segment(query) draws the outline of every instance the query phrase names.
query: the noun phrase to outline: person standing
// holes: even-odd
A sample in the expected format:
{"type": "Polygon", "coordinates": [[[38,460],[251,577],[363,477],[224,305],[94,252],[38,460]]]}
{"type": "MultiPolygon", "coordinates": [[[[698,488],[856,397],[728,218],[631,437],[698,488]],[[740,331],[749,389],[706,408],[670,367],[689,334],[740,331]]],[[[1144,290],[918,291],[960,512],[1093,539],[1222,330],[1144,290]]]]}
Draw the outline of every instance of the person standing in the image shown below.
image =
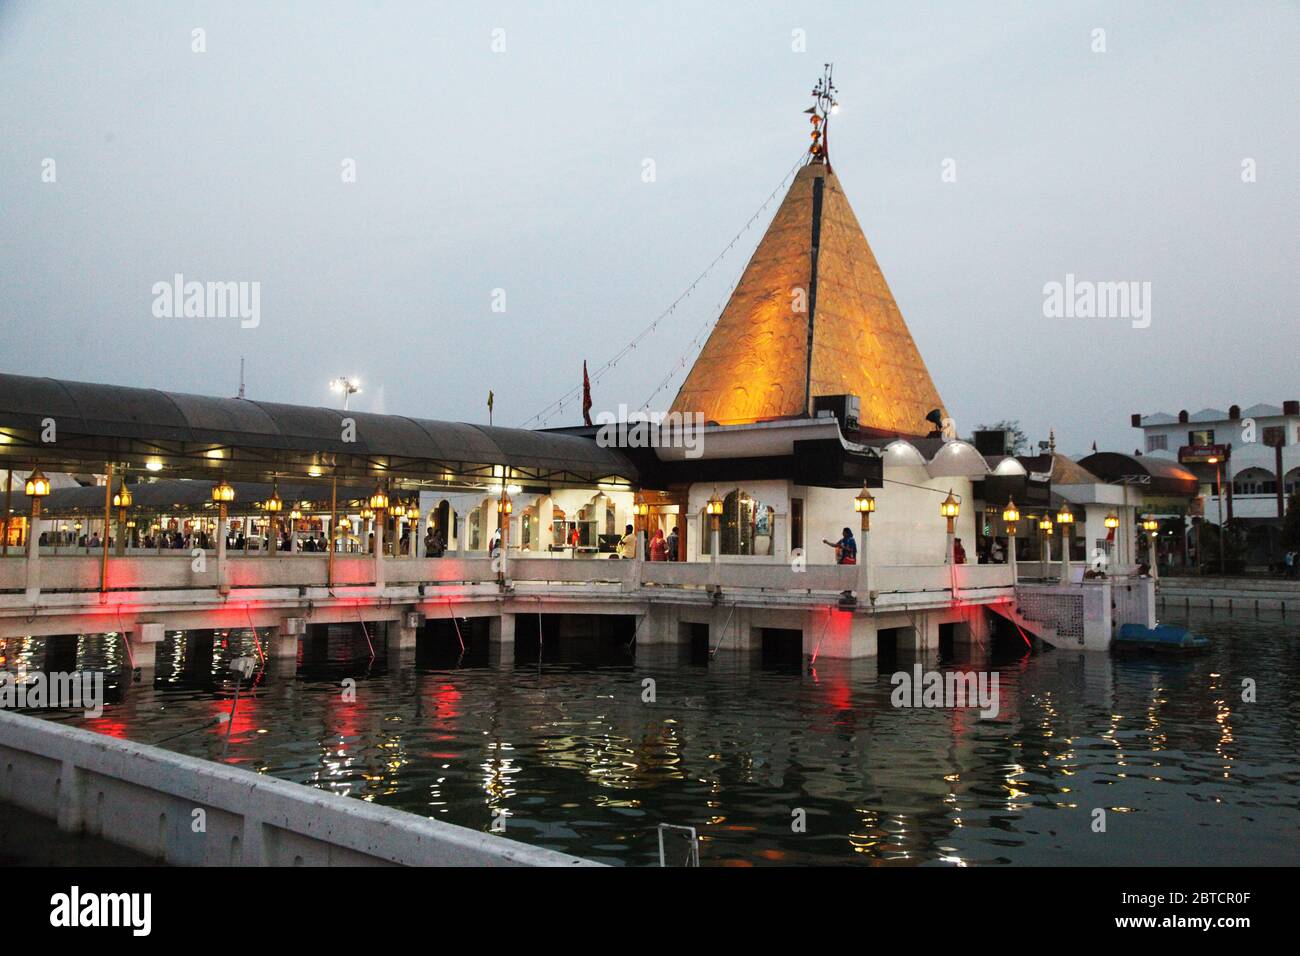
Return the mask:
{"type": "Polygon", "coordinates": [[[674,526],[670,534],[667,539],[667,561],[679,561],[679,548],[680,540],[678,527],[674,526]]]}
{"type": "Polygon", "coordinates": [[[651,541],[649,547],[650,559],[653,561],[667,561],[668,545],[661,529],[656,529],[654,537],[651,541]]]}
{"type": "Polygon", "coordinates": [[[617,545],[617,551],[619,558],[628,559],[632,557],[635,546],[635,538],[633,525],[629,524],[625,526],[625,533],[620,539],[617,545]]]}
{"type": "Polygon", "coordinates": [[[836,564],[845,565],[851,565],[856,564],[857,552],[857,545],[851,529],[845,526],[842,530],[842,536],[838,541],[832,542],[827,539],[823,539],[824,543],[835,548],[836,564]]]}

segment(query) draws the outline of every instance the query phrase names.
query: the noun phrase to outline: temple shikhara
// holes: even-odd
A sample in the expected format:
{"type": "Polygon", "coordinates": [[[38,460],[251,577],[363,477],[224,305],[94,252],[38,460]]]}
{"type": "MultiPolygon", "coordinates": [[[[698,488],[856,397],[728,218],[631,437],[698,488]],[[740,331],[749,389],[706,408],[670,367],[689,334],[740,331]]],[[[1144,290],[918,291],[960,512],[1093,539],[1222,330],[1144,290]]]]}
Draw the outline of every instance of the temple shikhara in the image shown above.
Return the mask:
{"type": "Polygon", "coordinates": [[[937,410],[946,418],[942,401],[837,176],[823,153],[813,155],[796,177],[672,405],[673,412],[702,412],[707,421],[730,424],[814,415],[817,396],[853,395],[859,399],[858,426],[866,434],[925,436],[935,427],[926,417],[937,410]]]}

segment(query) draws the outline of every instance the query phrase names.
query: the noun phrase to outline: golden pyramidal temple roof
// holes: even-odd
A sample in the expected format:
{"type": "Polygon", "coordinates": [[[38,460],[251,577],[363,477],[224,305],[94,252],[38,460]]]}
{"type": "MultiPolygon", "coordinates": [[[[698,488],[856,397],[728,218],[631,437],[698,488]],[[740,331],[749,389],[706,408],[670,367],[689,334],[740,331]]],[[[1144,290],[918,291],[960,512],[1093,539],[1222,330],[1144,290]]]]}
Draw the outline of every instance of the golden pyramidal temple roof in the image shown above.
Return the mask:
{"type": "Polygon", "coordinates": [[[933,410],[946,411],[891,292],[838,179],[827,163],[812,161],[800,169],[672,405],[673,412],[703,412],[705,420],[728,424],[811,415],[814,396],[852,394],[860,398],[860,428],[887,433],[926,435],[933,427],[925,418],[933,410]]]}

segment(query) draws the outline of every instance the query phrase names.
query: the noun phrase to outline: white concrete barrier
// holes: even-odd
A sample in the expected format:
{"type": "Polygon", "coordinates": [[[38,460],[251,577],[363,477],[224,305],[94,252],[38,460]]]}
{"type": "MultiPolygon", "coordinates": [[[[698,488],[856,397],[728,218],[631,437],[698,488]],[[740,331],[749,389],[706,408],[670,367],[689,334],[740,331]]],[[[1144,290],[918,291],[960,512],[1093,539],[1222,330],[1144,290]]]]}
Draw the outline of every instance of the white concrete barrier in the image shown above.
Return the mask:
{"type": "Polygon", "coordinates": [[[0,800],[53,819],[65,830],[92,834],[173,865],[334,865],[543,866],[597,865],[580,858],[239,769],[23,715],[0,711],[0,800]]]}

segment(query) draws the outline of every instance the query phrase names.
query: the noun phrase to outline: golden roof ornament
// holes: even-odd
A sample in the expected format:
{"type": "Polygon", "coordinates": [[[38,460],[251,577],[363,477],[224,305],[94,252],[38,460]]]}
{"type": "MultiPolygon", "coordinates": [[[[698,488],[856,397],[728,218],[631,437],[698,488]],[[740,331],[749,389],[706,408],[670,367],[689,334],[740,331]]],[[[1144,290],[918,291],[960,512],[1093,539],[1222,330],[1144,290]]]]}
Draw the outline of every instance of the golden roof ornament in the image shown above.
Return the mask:
{"type": "Polygon", "coordinates": [[[837,90],[832,81],[833,64],[827,63],[824,67],[823,77],[818,80],[812,91],[814,102],[804,113],[810,114],[810,122],[813,128],[811,135],[812,143],[809,149],[809,162],[829,164],[828,155],[828,133],[829,117],[838,111],[838,103],[835,97],[837,90]]]}

